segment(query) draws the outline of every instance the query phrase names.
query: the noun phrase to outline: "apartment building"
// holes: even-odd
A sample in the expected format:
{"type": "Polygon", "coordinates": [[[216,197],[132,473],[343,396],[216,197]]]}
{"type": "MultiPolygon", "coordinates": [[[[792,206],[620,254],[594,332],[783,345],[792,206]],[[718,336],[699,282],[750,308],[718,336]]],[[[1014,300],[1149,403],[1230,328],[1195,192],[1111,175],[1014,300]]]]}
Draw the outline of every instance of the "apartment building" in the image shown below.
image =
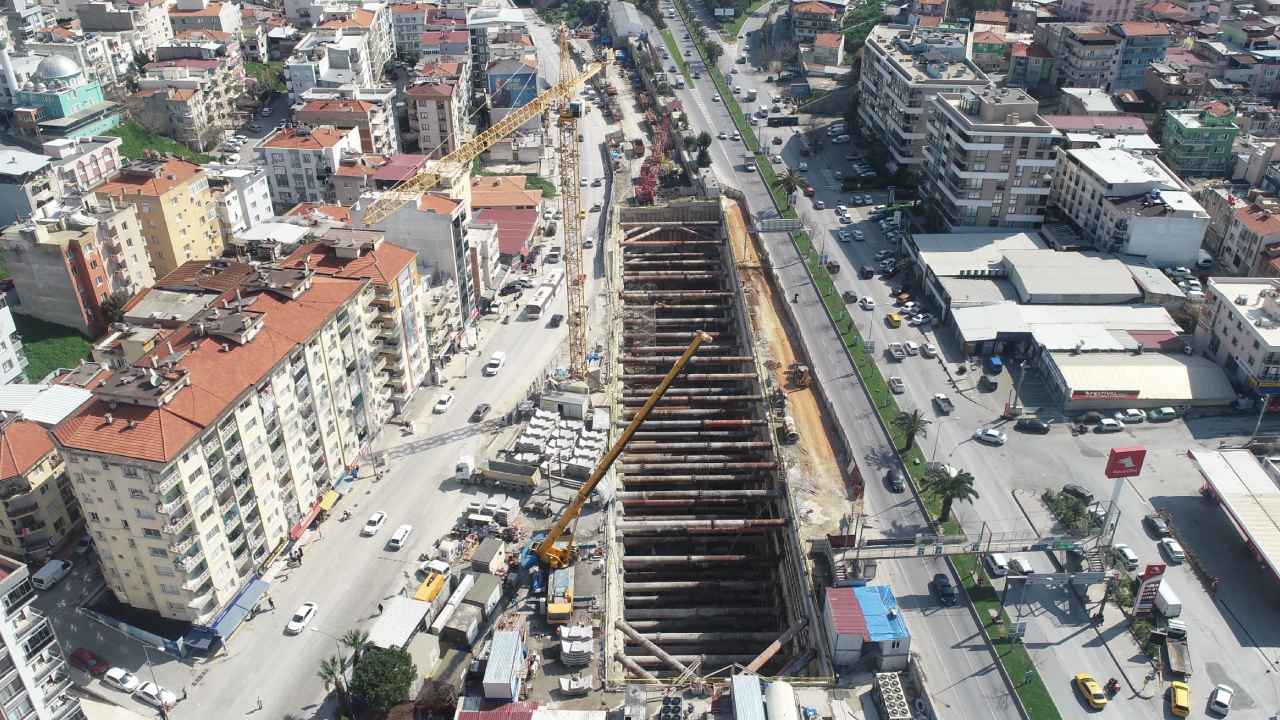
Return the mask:
{"type": "Polygon", "coordinates": [[[235,38],[239,37],[243,21],[239,5],[231,2],[219,2],[208,0],[176,0],[176,4],[168,11],[171,26],[175,34],[188,30],[205,30],[226,33],[235,38]]]}
{"type": "MultiPolygon", "coordinates": [[[[1008,42],[1004,32],[995,30],[983,30],[972,33],[970,37],[970,56],[975,64],[984,72],[990,73],[1002,71],[1007,64],[1008,48],[1008,42]]],[[[837,36],[842,43],[842,36],[837,36]]]]}
{"type": "Polygon", "coordinates": [[[129,44],[134,55],[144,56],[149,59],[154,58],[156,48],[169,41],[174,36],[165,0],[141,0],[137,2],[90,2],[77,5],[75,9],[83,31],[118,35],[129,44]]]}
{"type": "Polygon", "coordinates": [[[917,170],[924,160],[923,146],[927,136],[927,116],[925,109],[932,96],[939,93],[961,93],[970,88],[979,89],[989,85],[986,75],[966,57],[967,33],[958,28],[944,27],[933,29],[895,25],[878,25],[868,35],[863,54],[863,68],[859,79],[861,99],[858,110],[864,130],[870,139],[883,145],[888,152],[891,169],[905,168],[917,170]]]}
{"type": "Polygon", "coordinates": [[[1163,148],[1162,157],[1166,163],[1178,173],[1189,176],[1203,176],[1222,175],[1230,168],[1233,156],[1232,147],[1240,129],[1234,122],[1234,112],[1230,105],[1216,100],[1200,108],[1192,108],[1165,111],[1161,143],[1163,148]]]}
{"type": "Polygon", "coordinates": [[[430,79],[408,86],[405,90],[409,123],[408,139],[416,140],[420,152],[429,157],[440,158],[454,151],[470,137],[469,124],[466,119],[467,87],[464,82],[430,79]]]}
{"type": "Polygon", "coordinates": [[[10,41],[5,46],[12,45],[15,38],[27,38],[39,29],[44,27],[49,23],[50,19],[42,3],[31,0],[10,0],[6,4],[4,15],[5,25],[5,34],[10,41]]]}
{"type": "Polygon", "coordinates": [[[1153,156],[1117,147],[1107,148],[1074,148],[1060,151],[1051,187],[1050,206],[1068,221],[1084,243],[1102,251],[1119,253],[1146,260],[1158,266],[1195,265],[1209,221],[1209,215],[1177,176],[1153,156]]]}
{"type": "Polygon", "coordinates": [[[375,85],[377,77],[372,71],[372,65],[369,60],[365,42],[359,36],[313,33],[306,34],[296,46],[284,65],[285,80],[291,102],[297,102],[304,93],[314,88],[332,88],[345,86],[368,87],[375,85]]]}
{"type": "Polygon", "coordinates": [[[400,136],[395,117],[395,104],[396,90],[392,85],[374,88],[359,88],[349,87],[331,90],[315,88],[302,94],[299,104],[293,111],[293,121],[311,127],[330,126],[343,130],[354,129],[358,131],[361,153],[394,154],[400,150],[400,136]]]}
{"type": "Polygon", "coordinates": [[[1111,92],[1119,92],[1144,88],[1146,70],[1152,63],[1163,60],[1167,49],[1175,40],[1168,25],[1164,23],[1131,21],[1115,23],[1110,26],[1111,32],[1122,40],[1110,85],[1111,92]]]}
{"type": "Polygon", "coordinates": [[[151,131],[168,136],[199,151],[211,150],[238,126],[237,101],[241,99],[245,86],[243,67],[237,51],[234,59],[217,53],[216,45],[186,45],[174,47],[162,47],[157,50],[158,55],[183,54],[188,56],[162,59],[146,64],[136,81],[138,89],[130,98],[136,120],[151,131]]]}
{"type": "Polygon", "coordinates": [[[0,660],[0,674],[11,678],[3,692],[10,697],[5,702],[5,711],[9,717],[37,720],[86,720],[77,697],[69,693],[73,684],[71,674],[52,626],[46,616],[33,606],[37,591],[31,583],[28,566],[13,558],[0,556],[0,605],[3,609],[3,618],[0,622],[0,642],[5,652],[0,660]]]}
{"type": "Polygon", "coordinates": [[[20,219],[35,217],[44,217],[48,210],[57,206],[62,197],[62,185],[55,176],[48,156],[32,153],[13,147],[0,147],[0,224],[8,224],[20,219]]]}
{"type": "Polygon", "coordinates": [[[921,194],[949,232],[961,226],[1036,228],[1043,223],[1052,172],[1056,164],[1055,149],[1063,137],[1038,114],[1038,102],[1022,90],[991,86],[962,94],[946,93],[933,95],[926,110],[928,135],[923,147],[924,157],[921,194]]]}
{"type": "Polygon", "coordinates": [[[418,174],[427,160],[427,156],[412,154],[344,156],[330,179],[336,202],[340,205],[353,206],[367,191],[388,190],[418,174]]]}
{"type": "Polygon", "coordinates": [[[127,37],[119,33],[87,33],[55,25],[36,32],[34,38],[24,42],[24,50],[47,56],[57,55],[69,58],[85,71],[89,77],[98,81],[104,88],[115,89],[121,86],[128,78],[133,67],[134,55],[127,37]]]}
{"type": "MultiPolygon", "coordinates": [[[[839,31],[842,15],[835,7],[816,0],[792,4],[790,8],[792,29],[795,37],[799,42],[811,42],[818,33],[830,33],[839,31]]],[[[912,4],[913,8],[917,5],[934,1],[932,0],[918,0],[912,4]]]]}
{"type": "Polygon", "coordinates": [[[420,57],[430,62],[462,62],[469,61],[472,55],[470,43],[471,39],[470,33],[465,30],[450,30],[448,31],[428,31],[421,34],[419,51],[420,57]]]}
{"type": "MultiPolygon", "coordinates": [[[[492,52],[493,42],[514,32],[527,33],[528,23],[521,8],[495,4],[484,4],[466,9],[463,26],[471,33],[472,57],[470,66],[472,87],[475,92],[485,92],[487,85],[485,70],[495,61],[508,58],[499,57],[492,52]]],[[[451,21],[457,17],[451,12],[437,12],[436,22],[440,22],[441,16],[451,21]]],[[[452,29],[447,25],[442,25],[437,29],[452,29]]]]}
{"type": "Polygon", "coordinates": [[[392,3],[390,10],[392,17],[392,29],[395,54],[404,61],[413,62],[417,60],[421,46],[421,37],[436,6],[425,2],[392,3]]]}
{"type": "Polygon", "coordinates": [[[316,235],[316,241],[304,244],[281,262],[284,267],[308,268],[320,275],[371,281],[374,291],[372,329],[375,336],[370,352],[374,355],[375,391],[388,394],[394,415],[399,415],[430,376],[431,365],[425,319],[424,293],[413,251],[388,242],[382,232],[362,229],[328,228],[316,235]]]}
{"type": "Polygon", "coordinates": [[[392,27],[392,15],[388,4],[383,2],[364,2],[336,6],[326,5],[318,16],[317,26],[321,31],[362,38],[367,54],[374,78],[379,78],[394,55],[395,49],[392,27]]]}
{"type": "Polygon", "coordinates": [[[42,145],[42,153],[51,158],[50,167],[56,180],[61,183],[62,195],[83,194],[115,175],[122,166],[120,151],[123,139],[113,136],[90,136],[52,140],[42,145]]]}
{"type": "Polygon", "coordinates": [[[1008,65],[1005,84],[1010,87],[1033,88],[1050,82],[1055,59],[1048,49],[1038,43],[1029,43],[1018,41],[1008,44],[1008,65]]]}
{"type": "MultiPolygon", "coordinates": [[[[4,505],[0,515],[0,549],[7,557],[20,557],[32,562],[48,559],[53,550],[81,531],[83,519],[79,505],[73,494],[70,480],[64,472],[64,464],[54,445],[46,425],[24,417],[23,413],[6,412],[0,419],[0,501],[4,505]]],[[[68,402],[73,403],[88,393],[65,387],[68,402]]],[[[54,409],[50,406],[33,414],[41,419],[54,409]]]]}
{"type": "Polygon", "coordinates": [[[1196,350],[1220,364],[1237,387],[1250,387],[1257,395],[1270,396],[1280,391],[1280,282],[1272,278],[1258,278],[1210,277],[1207,282],[1205,307],[1198,316],[1195,338],[1196,350]]]}
{"type": "Polygon", "coordinates": [[[517,60],[500,60],[491,62],[488,68],[487,85],[491,109],[492,120],[496,122],[515,109],[522,107],[532,101],[539,92],[539,75],[536,57],[532,54],[517,60]]]}
{"type": "Polygon", "coordinates": [[[187,263],[130,304],[126,322],[163,332],[163,340],[152,345],[128,342],[129,328],[100,341],[98,351],[111,357],[115,371],[92,390],[93,398],[53,431],[98,550],[106,586],[120,602],[173,619],[210,627],[209,644],[224,640],[236,626],[213,623],[239,594],[257,578],[256,566],[274,549],[303,532],[318,513],[323,494],[342,480],[373,433],[390,417],[390,395],[380,375],[387,365],[380,338],[378,295],[371,281],[266,263],[253,266],[221,259],[187,263]]]}
{"type": "Polygon", "coordinates": [[[1208,77],[1181,64],[1167,60],[1162,62],[1154,62],[1148,65],[1144,72],[1143,88],[1160,110],[1185,108],[1202,96],[1208,77]]]}
{"type": "Polygon", "coordinates": [[[1276,275],[1271,262],[1280,256],[1280,201],[1255,190],[1244,200],[1235,204],[1228,215],[1221,242],[1215,250],[1218,266],[1224,273],[1244,277],[1272,277],[1276,275]]]}
{"type": "Polygon", "coordinates": [[[225,246],[234,235],[252,227],[268,221],[274,216],[266,170],[258,165],[254,167],[211,165],[205,167],[214,202],[220,231],[225,246]]]}
{"type": "Polygon", "coordinates": [[[837,33],[821,33],[815,36],[812,49],[809,58],[809,62],[820,65],[837,66],[842,64],[844,57],[844,36],[837,33]]]}
{"type": "Polygon", "coordinates": [[[1034,40],[1044,46],[1055,58],[1051,81],[1060,87],[1087,88],[1107,88],[1113,79],[1122,43],[1121,38],[1111,32],[1107,26],[1099,23],[1049,23],[1035,26],[1034,40]]]}
{"type": "Polygon", "coordinates": [[[29,362],[23,350],[22,340],[17,330],[7,296],[0,296],[0,385],[23,381],[25,377],[24,372],[29,362]]]}
{"type": "Polygon", "coordinates": [[[194,260],[202,260],[219,256],[223,246],[207,175],[200,167],[178,158],[139,160],[126,166],[117,177],[94,190],[95,204],[105,204],[113,197],[136,208],[146,242],[146,250],[157,277],[165,276],[182,264],[194,260]]]}
{"type": "Polygon", "coordinates": [[[1135,15],[1136,5],[1135,0],[1063,0],[1059,9],[1059,16],[1063,21],[1086,23],[1095,23],[1118,22],[1132,19],[1135,15]]]}
{"type": "Polygon", "coordinates": [[[326,125],[312,129],[304,127],[284,128],[273,133],[256,147],[259,163],[267,168],[272,200],[278,209],[291,207],[300,202],[333,202],[333,191],[329,181],[345,154],[356,155],[360,153],[360,138],[357,129],[341,130],[326,125]]]}

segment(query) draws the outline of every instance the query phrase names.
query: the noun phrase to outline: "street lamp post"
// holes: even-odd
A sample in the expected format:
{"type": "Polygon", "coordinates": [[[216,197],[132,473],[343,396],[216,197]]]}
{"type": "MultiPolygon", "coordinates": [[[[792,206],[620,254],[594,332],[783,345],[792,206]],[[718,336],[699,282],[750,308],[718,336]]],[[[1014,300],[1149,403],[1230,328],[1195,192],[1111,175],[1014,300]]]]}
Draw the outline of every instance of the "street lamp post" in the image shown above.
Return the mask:
{"type": "Polygon", "coordinates": [[[338,656],[341,660],[342,646],[340,638],[315,626],[308,628],[312,631],[330,638],[335,641],[335,645],[338,651],[338,656]]]}

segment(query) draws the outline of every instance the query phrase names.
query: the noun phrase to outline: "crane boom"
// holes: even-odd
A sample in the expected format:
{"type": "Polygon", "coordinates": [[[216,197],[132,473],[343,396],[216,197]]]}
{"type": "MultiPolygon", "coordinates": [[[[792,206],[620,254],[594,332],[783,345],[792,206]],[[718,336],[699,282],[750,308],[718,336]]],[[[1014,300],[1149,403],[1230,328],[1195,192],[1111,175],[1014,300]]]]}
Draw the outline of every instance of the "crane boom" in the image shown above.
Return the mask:
{"type": "Polygon", "coordinates": [[[603,69],[604,62],[590,63],[581,73],[568,77],[562,74],[559,82],[541,93],[528,103],[512,112],[495,124],[438,161],[427,163],[421,172],[402,181],[383,193],[364,212],[361,219],[362,224],[369,227],[379,224],[395,212],[437,185],[443,177],[451,177],[467,169],[476,157],[529,121],[551,108],[557,101],[567,99],[584,83],[603,69]]]}
{"type": "Polygon", "coordinates": [[[564,534],[565,529],[577,517],[591,492],[611,467],[650,412],[692,357],[701,344],[712,339],[706,332],[698,331],[686,349],[654,389],[652,393],[596,467],[590,477],[582,486],[574,499],[551,528],[536,549],[537,556],[551,568],[558,569],[568,565],[573,553],[572,544],[558,549],[555,544],[564,534]]]}

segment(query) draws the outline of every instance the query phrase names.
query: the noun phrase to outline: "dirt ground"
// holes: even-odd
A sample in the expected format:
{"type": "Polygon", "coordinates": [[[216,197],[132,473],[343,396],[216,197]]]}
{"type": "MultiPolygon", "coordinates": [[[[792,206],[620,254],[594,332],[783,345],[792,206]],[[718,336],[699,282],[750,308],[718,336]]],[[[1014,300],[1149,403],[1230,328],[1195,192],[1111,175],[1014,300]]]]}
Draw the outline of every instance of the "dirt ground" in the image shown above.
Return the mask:
{"type": "Polygon", "coordinates": [[[787,378],[787,368],[798,359],[787,332],[784,310],[779,304],[780,299],[773,291],[753,240],[747,231],[740,207],[735,201],[723,200],[722,205],[749,311],[757,352],[768,369],[776,386],[782,389],[787,399],[787,413],[796,423],[800,438],[798,444],[782,447],[788,470],[788,481],[793,489],[801,519],[800,536],[807,538],[841,532],[842,507],[852,514],[851,499],[827,432],[828,426],[812,389],[795,387],[787,378]]]}

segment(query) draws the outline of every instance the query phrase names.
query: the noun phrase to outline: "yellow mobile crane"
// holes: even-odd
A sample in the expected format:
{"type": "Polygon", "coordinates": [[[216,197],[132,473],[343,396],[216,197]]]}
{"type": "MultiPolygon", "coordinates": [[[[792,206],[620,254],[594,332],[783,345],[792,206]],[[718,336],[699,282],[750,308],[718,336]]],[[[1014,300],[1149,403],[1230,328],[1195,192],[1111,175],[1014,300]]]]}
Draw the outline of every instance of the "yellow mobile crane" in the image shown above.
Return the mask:
{"type": "MultiPolygon", "coordinates": [[[[562,69],[559,82],[438,161],[428,162],[419,173],[402,181],[386,191],[366,209],[360,220],[368,228],[382,222],[395,212],[437,186],[442,180],[455,178],[461,175],[479,155],[526,123],[559,105],[562,117],[569,99],[583,83],[603,70],[605,62],[590,63],[580,74],[567,56],[567,31],[561,27],[562,69]]],[[[577,172],[576,162],[573,170],[576,180],[577,172]]]]}
{"type": "Polygon", "coordinates": [[[536,555],[551,570],[566,568],[572,562],[574,555],[572,536],[565,533],[569,525],[576,520],[589,495],[623,451],[634,434],[675,379],[684,368],[702,343],[711,340],[711,336],[700,330],[693,338],[688,346],[655,388],[649,397],[599,463],[588,480],[582,485],[575,498],[563,512],[535,549],[536,555]],[[562,538],[566,538],[567,542],[559,543],[562,538]]]}

